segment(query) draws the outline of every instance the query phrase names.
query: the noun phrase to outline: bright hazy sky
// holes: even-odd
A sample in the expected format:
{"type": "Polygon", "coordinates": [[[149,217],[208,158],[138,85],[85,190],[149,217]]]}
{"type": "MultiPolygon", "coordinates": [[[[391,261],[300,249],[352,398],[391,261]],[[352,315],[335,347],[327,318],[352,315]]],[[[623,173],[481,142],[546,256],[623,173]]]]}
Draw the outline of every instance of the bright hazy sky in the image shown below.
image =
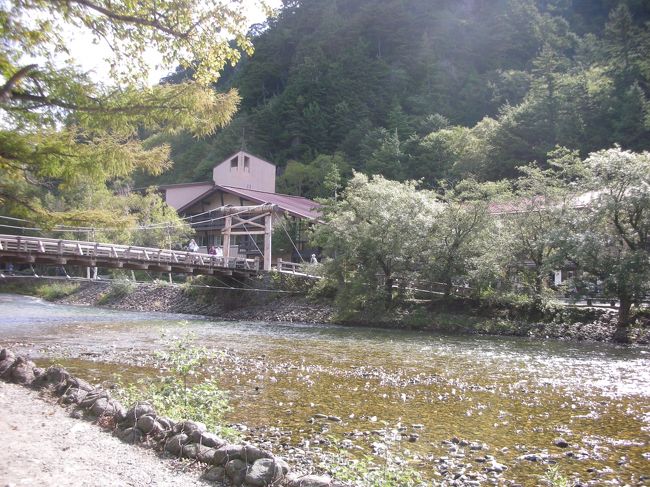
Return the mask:
{"type": "MultiPolygon", "coordinates": [[[[81,66],[83,70],[90,72],[92,78],[110,85],[109,66],[105,59],[110,57],[111,52],[109,46],[103,41],[99,44],[94,44],[92,35],[87,32],[77,30],[68,32],[70,52],[74,59],[75,63],[81,66]]],[[[164,76],[169,73],[169,69],[155,69],[156,64],[162,59],[159,53],[154,50],[149,50],[146,55],[148,62],[151,67],[148,79],[150,84],[155,84],[164,76]]],[[[259,23],[265,20],[264,14],[255,1],[249,0],[244,0],[243,3],[251,24],[259,23]]],[[[281,4],[281,0],[267,0],[267,4],[274,8],[278,8],[281,4]]]]}

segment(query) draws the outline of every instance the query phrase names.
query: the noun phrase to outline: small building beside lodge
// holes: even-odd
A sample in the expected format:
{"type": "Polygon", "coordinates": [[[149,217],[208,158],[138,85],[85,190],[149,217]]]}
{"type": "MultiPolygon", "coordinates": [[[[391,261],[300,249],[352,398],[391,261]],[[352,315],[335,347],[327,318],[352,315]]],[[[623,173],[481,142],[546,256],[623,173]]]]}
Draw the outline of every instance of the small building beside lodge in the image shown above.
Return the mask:
{"type": "MultiPolygon", "coordinates": [[[[286,235],[291,241],[291,249],[286,249],[279,255],[275,254],[271,257],[295,262],[308,261],[313,249],[308,248],[305,229],[318,221],[320,217],[319,204],[304,197],[275,193],[276,165],[242,150],[232,155],[214,167],[212,181],[164,185],[159,188],[165,192],[165,201],[178,211],[179,215],[191,224],[196,233],[195,239],[203,253],[210,246],[223,246],[225,220],[217,209],[226,206],[256,206],[266,204],[276,205],[271,218],[273,229],[286,235]]],[[[264,255],[264,235],[253,231],[255,225],[251,224],[251,233],[228,236],[229,249],[224,251],[231,256],[236,255],[262,259],[264,255]]]]}

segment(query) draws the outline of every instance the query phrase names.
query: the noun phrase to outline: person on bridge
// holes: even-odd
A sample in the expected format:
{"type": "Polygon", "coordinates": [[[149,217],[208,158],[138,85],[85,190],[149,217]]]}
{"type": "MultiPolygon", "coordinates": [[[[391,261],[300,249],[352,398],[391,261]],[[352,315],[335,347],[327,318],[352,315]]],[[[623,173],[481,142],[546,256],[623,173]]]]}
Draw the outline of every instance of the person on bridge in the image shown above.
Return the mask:
{"type": "Polygon", "coordinates": [[[198,245],[194,239],[191,239],[189,243],[188,244],[188,251],[193,252],[197,252],[199,251],[199,247],[198,245]]]}

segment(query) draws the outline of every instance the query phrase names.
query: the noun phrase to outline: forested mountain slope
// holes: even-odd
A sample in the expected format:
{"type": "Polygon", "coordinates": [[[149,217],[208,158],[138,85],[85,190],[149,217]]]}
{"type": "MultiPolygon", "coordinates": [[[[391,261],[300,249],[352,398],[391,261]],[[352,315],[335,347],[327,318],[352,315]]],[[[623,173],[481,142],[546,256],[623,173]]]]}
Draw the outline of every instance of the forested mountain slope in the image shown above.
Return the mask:
{"type": "MultiPolygon", "coordinates": [[[[650,149],[650,1],[634,0],[285,0],[279,15],[265,26],[255,26],[255,54],[224,74],[216,88],[222,90],[234,85],[242,97],[241,110],[229,127],[204,140],[181,135],[171,139],[174,168],[155,181],[142,179],[139,183],[207,180],[212,166],[241,147],[277,163],[283,170],[278,190],[312,197],[331,195],[339,179],[354,170],[398,180],[423,179],[425,186],[435,186],[441,178],[453,180],[472,175],[487,181],[517,175],[516,166],[536,161],[543,166],[548,152],[558,145],[578,150],[583,154],[617,144],[636,151],[650,149]]],[[[186,74],[179,71],[165,81],[176,82],[186,74]]]]}

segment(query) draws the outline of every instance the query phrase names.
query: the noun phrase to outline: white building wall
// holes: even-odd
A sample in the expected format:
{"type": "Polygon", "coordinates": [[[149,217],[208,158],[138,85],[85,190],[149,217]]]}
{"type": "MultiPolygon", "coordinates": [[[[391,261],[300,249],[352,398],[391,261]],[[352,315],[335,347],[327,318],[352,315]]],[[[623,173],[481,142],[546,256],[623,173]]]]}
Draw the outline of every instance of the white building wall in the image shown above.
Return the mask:
{"type": "Polygon", "coordinates": [[[275,181],[276,169],[274,165],[241,150],[220,164],[214,167],[213,172],[213,179],[215,184],[225,186],[230,186],[274,193],[275,191],[275,181]]]}

